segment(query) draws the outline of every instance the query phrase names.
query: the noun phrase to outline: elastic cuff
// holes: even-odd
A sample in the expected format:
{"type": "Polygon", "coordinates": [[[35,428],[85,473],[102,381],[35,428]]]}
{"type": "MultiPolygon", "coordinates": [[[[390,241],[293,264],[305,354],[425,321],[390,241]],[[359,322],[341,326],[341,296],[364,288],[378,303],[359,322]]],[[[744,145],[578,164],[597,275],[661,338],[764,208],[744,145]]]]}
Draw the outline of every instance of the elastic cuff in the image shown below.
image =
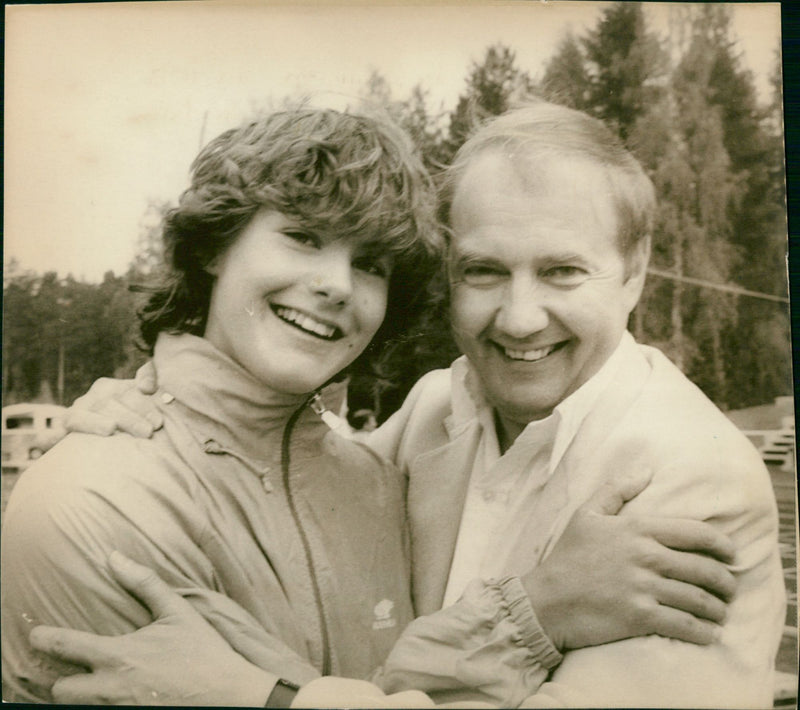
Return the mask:
{"type": "Polygon", "coordinates": [[[519,578],[515,577],[508,577],[493,582],[498,586],[511,619],[519,629],[523,643],[529,648],[542,667],[549,670],[559,665],[563,659],[562,655],[556,648],[539,623],[529,598],[519,578]]]}

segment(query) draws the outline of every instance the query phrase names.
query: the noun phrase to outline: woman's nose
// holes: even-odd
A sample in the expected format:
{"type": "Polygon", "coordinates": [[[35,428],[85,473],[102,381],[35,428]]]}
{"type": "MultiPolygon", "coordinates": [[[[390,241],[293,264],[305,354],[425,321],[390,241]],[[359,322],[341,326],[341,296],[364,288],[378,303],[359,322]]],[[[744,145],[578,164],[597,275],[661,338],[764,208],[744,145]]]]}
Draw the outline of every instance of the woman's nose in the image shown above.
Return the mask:
{"type": "Polygon", "coordinates": [[[314,272],[311,277],[311,289],[319,296],[334,305],[344,305],[352,295],[353,285],[353,279],[351,258],[349,252],[337,249],[325,254],[320,254],[314,272]]]}

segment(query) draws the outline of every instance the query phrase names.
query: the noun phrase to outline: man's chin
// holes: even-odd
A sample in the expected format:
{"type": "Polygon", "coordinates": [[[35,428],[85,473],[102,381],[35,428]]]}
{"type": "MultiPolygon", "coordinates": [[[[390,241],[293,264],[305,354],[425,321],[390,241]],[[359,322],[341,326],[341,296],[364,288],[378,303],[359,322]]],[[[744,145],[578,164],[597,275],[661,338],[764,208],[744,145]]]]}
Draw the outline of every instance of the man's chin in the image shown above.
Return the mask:
{"type": "Polygon", "coordinates": [[[494,407],[501,418],[524,425],[533,421],[544,419],[551,414],[560,401],[554,396],[540,396],[520,397],[516,396],[511,400],[503,398],[496,400],[494,407]]]}

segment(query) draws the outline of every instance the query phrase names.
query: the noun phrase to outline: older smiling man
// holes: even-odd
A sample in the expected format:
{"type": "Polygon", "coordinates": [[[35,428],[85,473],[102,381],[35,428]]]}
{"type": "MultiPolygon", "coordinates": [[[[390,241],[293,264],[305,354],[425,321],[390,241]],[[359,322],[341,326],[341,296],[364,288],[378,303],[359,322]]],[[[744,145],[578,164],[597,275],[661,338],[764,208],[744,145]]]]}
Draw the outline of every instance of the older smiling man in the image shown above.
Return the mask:
{"type": "MultiPolygon", "coordinates": [[[[543,103],[499,117],[476,134],[460,150],[451,169],[451,239],[449,263],[452,326],[463,356],[447,371],[432,372],[419,382],[402,408],[371,443],[409,470],[409,497],[416,554],[435,545],[429,566],[419,570],[429,608],[458,598],[466,581],[478,575],[518,574],[545,562],[571,515],[604,482],[645,469],[653,474],[648,486],[620,513],[673,515],[711,522],[734,539],[738,556],[730,568],[740,583],[719,640],[705,648],[652,635],[571,651],[528,704],[543,707],[559,706],[766,707],[772,703],[772,669],[783,622],[784,594],[778,550],[775,503],[768,475],[756,451],[717,408],[656,349],[636,344],[625,327],[644,285],[654,204],[653,188],[639,165],[601,123],[571,109],[543,103]]],[[[538,614],[547,629],[547,609],[538,614]]]]}
{"type": "MultiPolygon", "coordinates": [[[[708,522],[733,540],[737,557],[728,567],[739,584],[720,632],[711,644],[699,645],[653,633],[608,643],[603,613],[581,629],[579,641],[564,620],[572,602],[588,586],[597,599],[613,599],[616,589],[592,579],[591,570],[573,579],[575,591],[536,606],[537,616],[564,658],[529,678],[535,692],[514,702],[530,707],[582,706],[765,707],[772,703],[772,668],[783,622],[784,592],[777,547],[777,515],[768,476],[755,450],[715,406],[657,350],[636,344],[625,327],[645,283],[654,202],[652,185],[637,162],[600,123],[579,112],[542,102],[501,116],[476,133],[458,152],[450,173],[451,237],[448,257],[452,326],[464,355],[449,368],[423,376],[400,410],[368,440],[374,449],[396,462],[407,476],[415,611],[422,616],[409,626],[418,642],[398,645],[385,664],[382,687],[389,692],[413,687],[433,692],[456,673],[451,655],[430,641],[443,638],[443,623],[458,627],[459,618],[435,613],[468,592],[470,579],[518,576],[531,599],[545,599],[538,587],[547,574],[564,574],[548,566],[552,550],[569,545],[568,521],[603,485],[649,473],[649,484],[620,511],[620,520],[630,516],[672,516],[708,522]]],[[[324,679],[301,689],[295,705],[347,705],[348,680],[326,685],[324,679]],[[326,702],[331,688],[342,694],[326,702]]],[[[660,577],[657,593],[665,607],[685,592],[685,581],[660,577]]],[[[493,682],[501,670],[476,656],[469,677],[493,682]]],[[[613,566],[613,553],[600,547],[593,550],[596,569],[613,566]]],[[[665,623],[679,613],[665,610],[665,623]]]]}

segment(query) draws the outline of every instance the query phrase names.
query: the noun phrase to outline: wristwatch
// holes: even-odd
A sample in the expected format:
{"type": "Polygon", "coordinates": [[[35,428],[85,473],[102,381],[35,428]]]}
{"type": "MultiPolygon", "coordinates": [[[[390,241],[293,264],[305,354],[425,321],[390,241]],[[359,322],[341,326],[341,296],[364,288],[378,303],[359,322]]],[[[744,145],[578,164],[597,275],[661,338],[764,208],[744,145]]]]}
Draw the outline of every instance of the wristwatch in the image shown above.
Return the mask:
{"type": "Polygon", "coordinates": [[[300,686],[283,679],[279,679],[270,694],[265,704],[264,708],[289,708],[300,688],[300,686]]]}

